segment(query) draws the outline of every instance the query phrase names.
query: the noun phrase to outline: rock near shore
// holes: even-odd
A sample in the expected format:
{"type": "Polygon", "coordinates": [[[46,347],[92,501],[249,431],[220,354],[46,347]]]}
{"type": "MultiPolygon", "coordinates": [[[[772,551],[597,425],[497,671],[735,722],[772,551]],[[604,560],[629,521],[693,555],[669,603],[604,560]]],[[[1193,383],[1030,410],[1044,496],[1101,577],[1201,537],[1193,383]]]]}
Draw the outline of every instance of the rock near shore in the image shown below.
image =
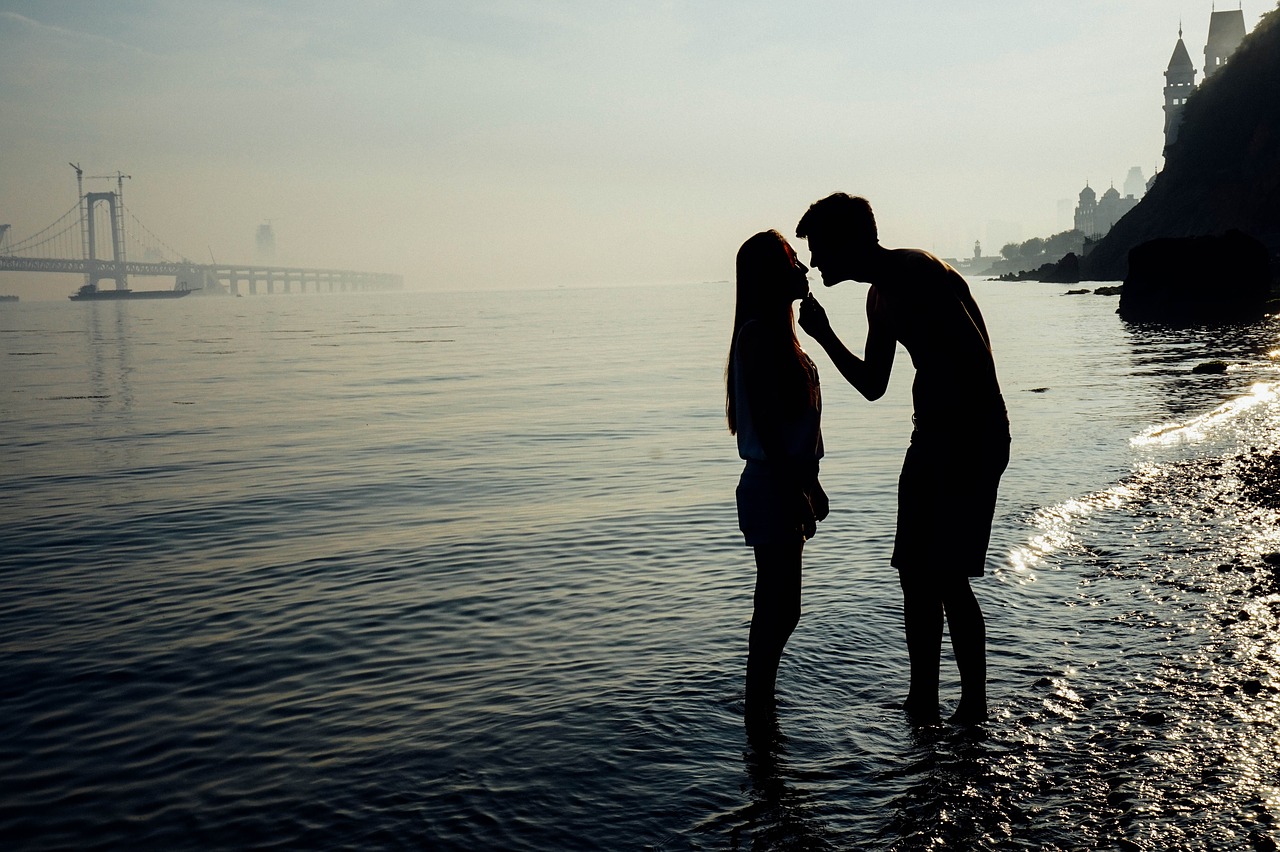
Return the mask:
{"type": "Polygon", "coordinates": [[[1261,242],[1235,229],[1221,236],[1212,236],[1156,239],[1141,244],[1129,252],[1127,272],[1117,312],[1125,319],[1139,321],[1149,320],[1174,322],[1242,319],[1263,314],[1271,291],[1268,250],[1261,242]]]}

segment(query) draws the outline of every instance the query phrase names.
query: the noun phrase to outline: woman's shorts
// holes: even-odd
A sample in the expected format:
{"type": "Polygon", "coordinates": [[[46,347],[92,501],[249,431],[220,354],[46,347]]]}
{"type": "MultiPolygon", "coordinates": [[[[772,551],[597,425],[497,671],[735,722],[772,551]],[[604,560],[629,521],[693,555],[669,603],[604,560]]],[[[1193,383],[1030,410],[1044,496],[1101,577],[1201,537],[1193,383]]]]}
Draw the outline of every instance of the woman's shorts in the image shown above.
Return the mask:
{"type": "MultiPolygon", "coordinates": [[[[794,507],[788,503],[786,494],[775,471],[765,462],[748,461],[737,486],[736,497],[739,525],[748,546],[801,542],[805,539],[799,520],[794,517],[794,507]]],[[[815,464],[811,486],[805,490],[821,519],[826,516],[826,497],[818,483],[815,464]]]]}

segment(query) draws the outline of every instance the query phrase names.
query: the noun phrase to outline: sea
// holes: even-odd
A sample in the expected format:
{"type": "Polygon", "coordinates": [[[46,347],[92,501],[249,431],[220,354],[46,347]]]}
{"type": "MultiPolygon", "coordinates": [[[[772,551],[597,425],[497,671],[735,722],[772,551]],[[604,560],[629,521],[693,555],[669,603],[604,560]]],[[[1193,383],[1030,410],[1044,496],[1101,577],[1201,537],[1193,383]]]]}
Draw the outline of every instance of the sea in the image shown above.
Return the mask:
{"type": "MultiPolygon", "coordinates": [[[[732,283],[497,292],[336,293],[107,303],[29,302],[0,305],[0,841],[4,850],[239,849],[607,850],[1276,849],[1280,835],[1280,320],[1175,329],[1122,322],[1115,297],[1046,284],[972,280],[991,335],[1013,431],[1012,460],[1002,483],[985,577],[973,582],[987,618],[991,720],[981,728],[913,727],[900,709],[908,680],[898,584],[890,564],[897,475],[911,430],[910,359],[900,350],[886,398],[866,403],[803,334],[824,382],[825,486],[834,508],[805,549],[803,614],[779,670],[779,736],[761,746],[747,742],[741,704],[755,565],[737,530],[733,492],[742,465],[725,425],[723,380],[734,302],[732,283]]],[[[851,348],[861,352],[866,286],[848,282],[816,293],[851,348]]],[[[955,708],[959,680],[944,640],[942,714],[955,708]]]]}

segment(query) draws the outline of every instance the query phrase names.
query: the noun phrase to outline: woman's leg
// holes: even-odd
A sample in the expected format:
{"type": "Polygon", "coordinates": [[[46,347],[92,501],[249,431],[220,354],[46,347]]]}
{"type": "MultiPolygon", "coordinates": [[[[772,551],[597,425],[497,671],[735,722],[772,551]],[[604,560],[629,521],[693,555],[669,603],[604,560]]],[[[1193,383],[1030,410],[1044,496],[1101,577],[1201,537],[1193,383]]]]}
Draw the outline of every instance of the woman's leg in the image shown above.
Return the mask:
{"type": "Polygon", "coordinates": [[[930,724],[938,719],[939,670],[943,621],[943,605],[932,577],[921,577],[917,572],[900,570],[899,575],[904,601],[904,623],[910,663],[910,690],[903,707],[914,722],[930,724]]]}
{"type": "Polygon", "coordinates": [[[748,721],[763,721],[773,715],[776,676],[783,650],[800,617],[801,595],[801,561],[804,541],[798,538],[795,543],[762,545],[754,547],[757,570],[753,614],[750,629],[745,698],[748,721]]]}
{"type": "Polygon", "coordinates": [[[942,599],[957,665],[961,679],[961,700],[951,720],[961,724],[976,724],[987,720],[985,642],[985,619],[967,577],[956,577],[942,583],[942,599]]]}

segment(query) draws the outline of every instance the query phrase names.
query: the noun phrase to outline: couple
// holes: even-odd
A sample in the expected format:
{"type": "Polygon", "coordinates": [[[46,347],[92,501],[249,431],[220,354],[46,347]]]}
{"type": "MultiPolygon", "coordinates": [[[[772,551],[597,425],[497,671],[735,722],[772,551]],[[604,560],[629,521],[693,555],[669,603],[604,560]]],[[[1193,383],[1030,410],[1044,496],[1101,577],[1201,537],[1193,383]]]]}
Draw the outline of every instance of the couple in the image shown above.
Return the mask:
{"type": "Polygon", "coordinates": [[[913,387],[914,429],[899,480],[896,533],[891,564],[899,571],[911,684],[903,707],[914,724],[932,724],[938,720],[940,652],[945,616],[961,678],[962,695],[951,721],[972,726],[987,720],[984,618],[968,579],[983,575],[998,482],[1009,460],[1009,427],[984,321],[963,277],[926,251],[880,247],[873,212],[866,200],[839,192],[813,204],[797,224],[796,236],[807,240],[812,261],[827,287],[848,279],[868,282],[868,333],[862,358],[852,354],[832,330],[825,312],[809,291],[805,266],[778,231],[757,233],[743,244],[736,258],[736,310],[726,375],[726,415],[745,465],[737,490],[738,519],[747,545],[753,547],[757,571],[744,698],[749,730],[772,725],[776,674],[783,649],[800,616],[802,550],[830,508],[817,477],[823,446],[820,424],[821,402],[817,370],[795,336],[793,302],[802,299],[799,325],[824,348],[841,374],[868,400],[878,399],[886,389],[898,342],[907,349],[916,371],[913,387]]]}

